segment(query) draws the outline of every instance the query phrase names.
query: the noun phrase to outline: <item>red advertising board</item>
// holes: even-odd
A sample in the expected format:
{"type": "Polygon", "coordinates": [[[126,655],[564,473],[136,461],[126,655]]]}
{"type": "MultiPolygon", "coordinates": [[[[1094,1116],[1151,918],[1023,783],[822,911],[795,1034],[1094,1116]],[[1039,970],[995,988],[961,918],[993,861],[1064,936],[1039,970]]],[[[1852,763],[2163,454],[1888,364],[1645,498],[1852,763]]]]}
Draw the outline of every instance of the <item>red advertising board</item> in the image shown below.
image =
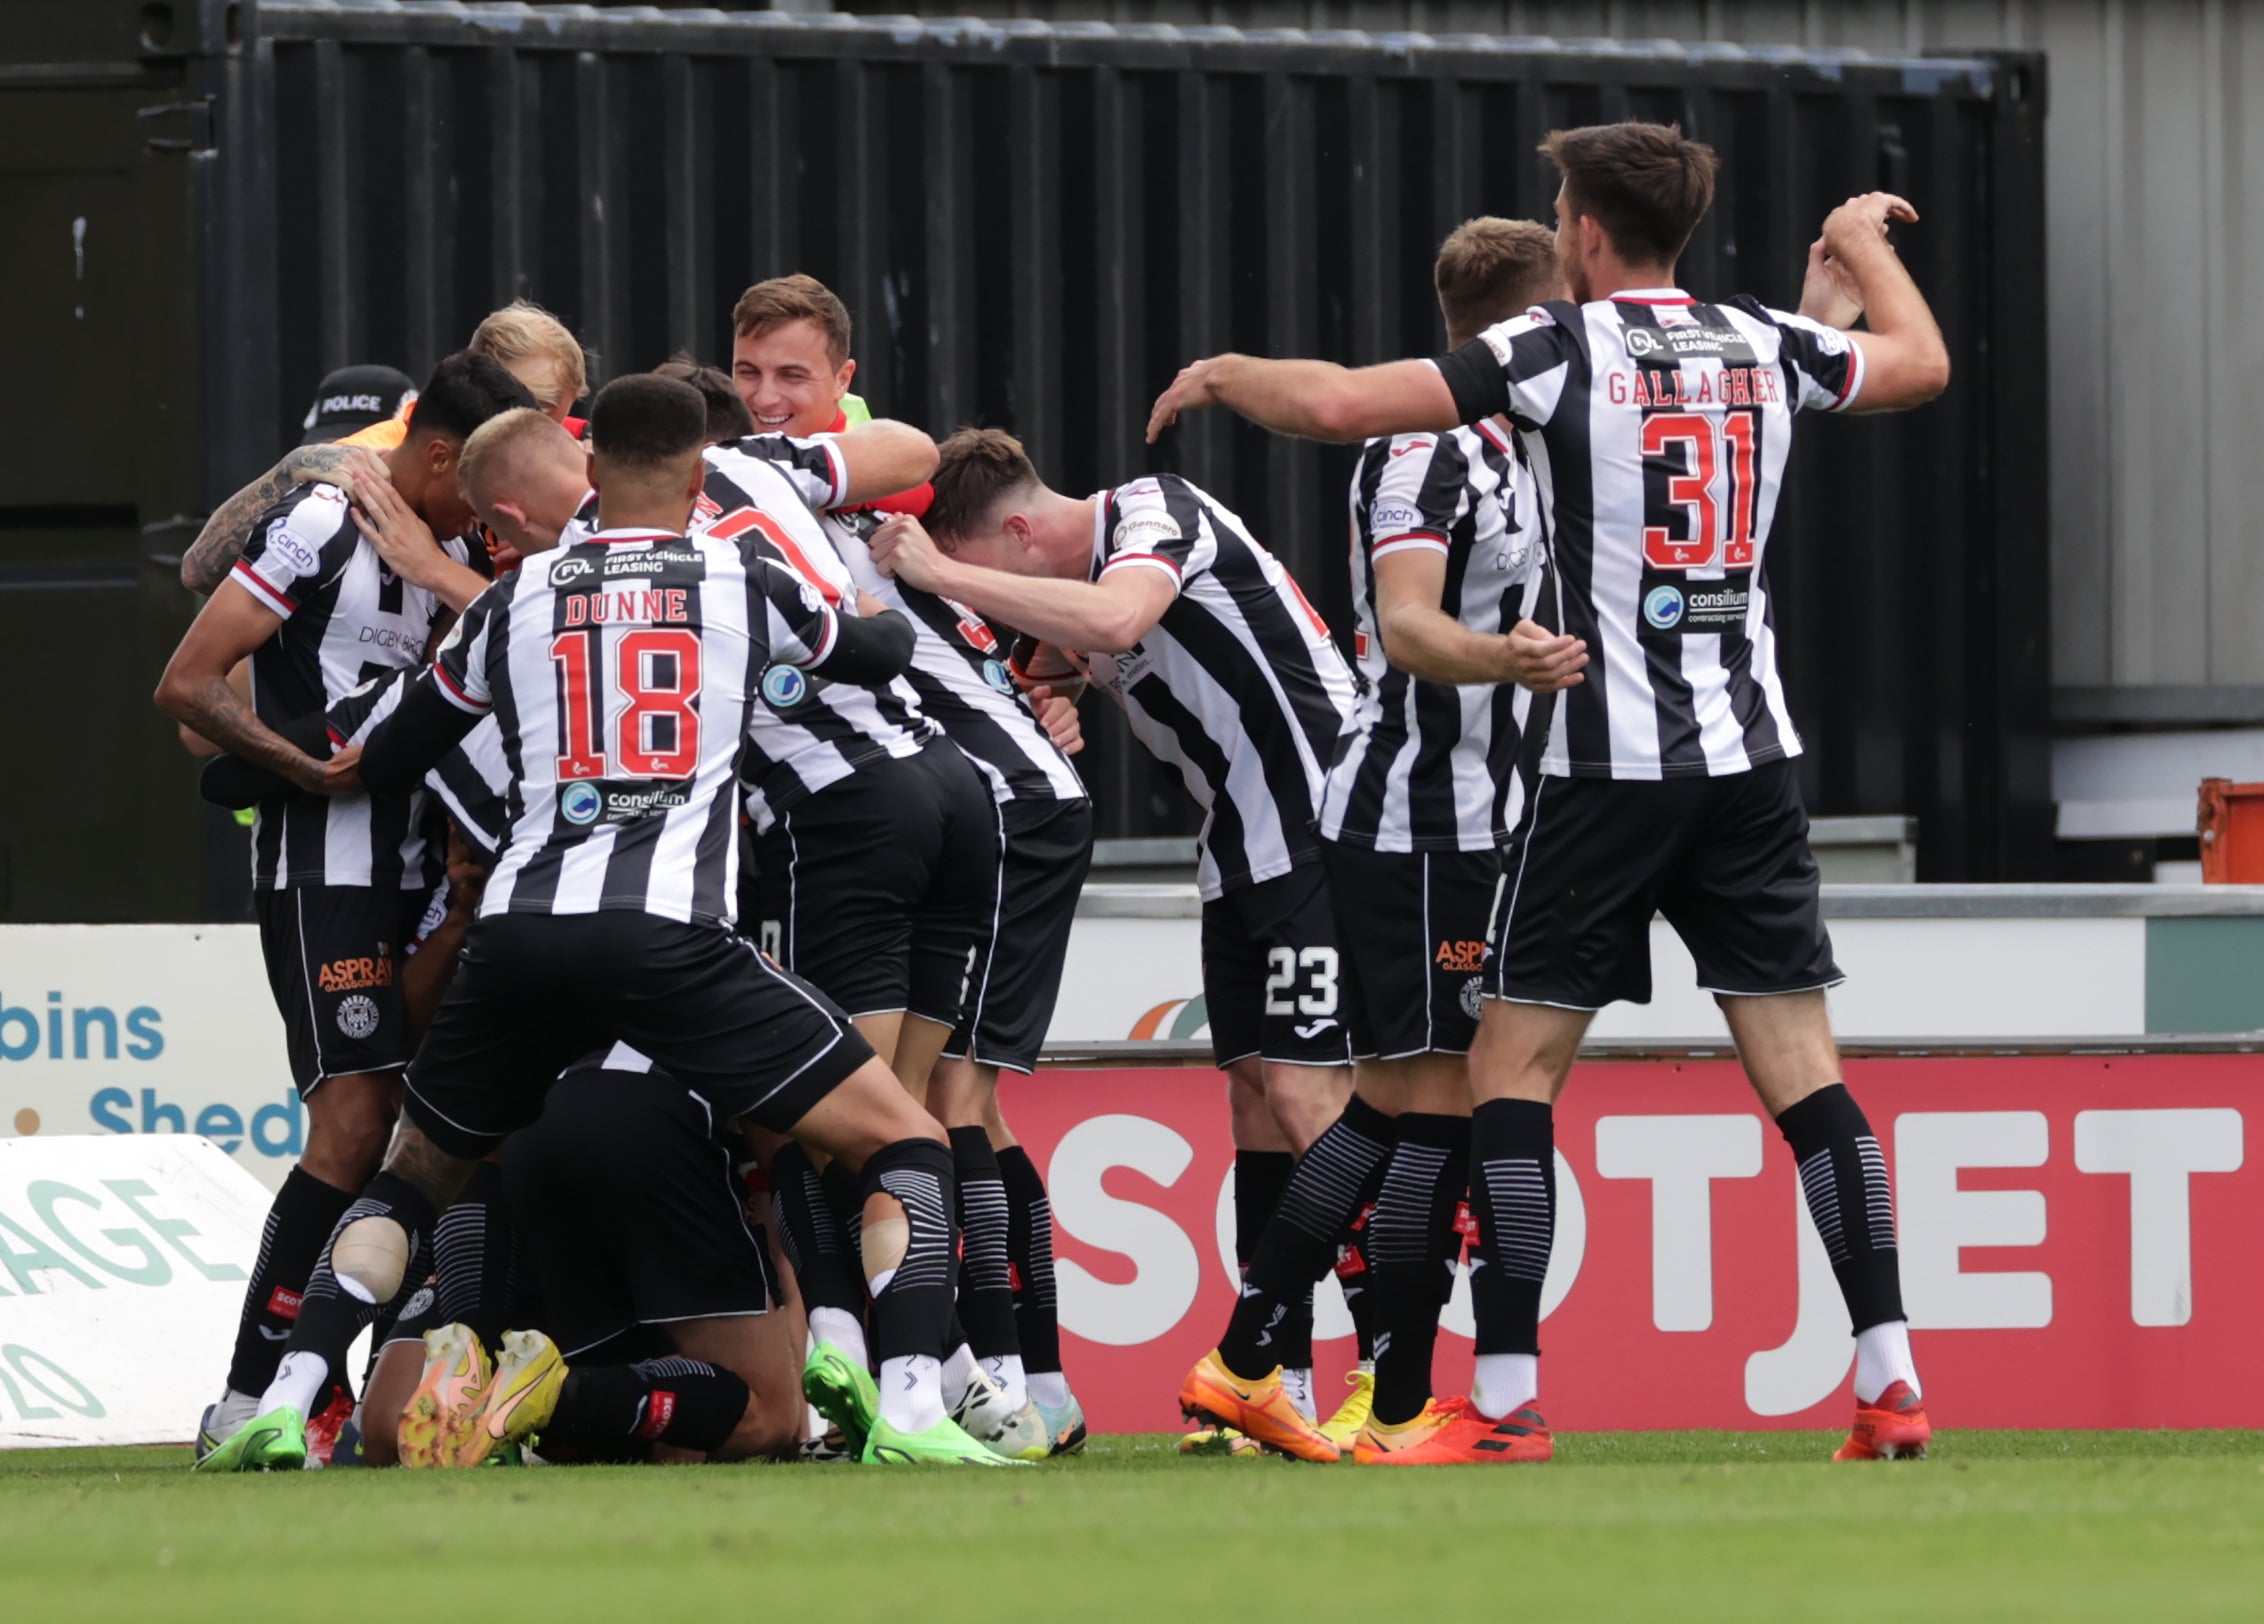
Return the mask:
{"type": "MultiPolygon", "coordinates": [[[[2264,1108],[2264,1056],[1913,1058],[1849,1062],[1848,1079],[1876,1129],[1895,1181],[1905,1295],[1929,1409],[1938,1427],[2264,1427],[2264,1386],[2253,1375],[2253,1350],[2264,1342],[2264,1298],[2256,1288],[2264,1221],[2264,1175],[2245,1155],[2245,1113],[2264,1108]]],[[[1584,1064],[1556,1113],[1561,1219],[1544,1305],[1542,1403],[1553,1424],[1571,1430],[1836,1426],[1845,1422],[1853,1340],[1827,1262],[1802,1209],[1791,1156],[1732,1063],[1648,1061],[1584,1064]]],[[[1231,1165],[1223,1077],[1210,1070],[1051,1071],[1005,1083],[1008,1115],[1049,1178],[1056,1221],[1065,1364],[1098,1430],[1172,1429],[1179,1377],[1216,1339],[1234,1300],[1227,1203],[1231,1165]]],[[[1340,1298],[1324,1290],[1319,1393],[1326,1408],[1354,1351],[1340,1298]]],[[[1438,1390],[1464,1391],[1471,1363],[1466,1289],[1458,1289],[1439,1348],[1438,1390]]]]}

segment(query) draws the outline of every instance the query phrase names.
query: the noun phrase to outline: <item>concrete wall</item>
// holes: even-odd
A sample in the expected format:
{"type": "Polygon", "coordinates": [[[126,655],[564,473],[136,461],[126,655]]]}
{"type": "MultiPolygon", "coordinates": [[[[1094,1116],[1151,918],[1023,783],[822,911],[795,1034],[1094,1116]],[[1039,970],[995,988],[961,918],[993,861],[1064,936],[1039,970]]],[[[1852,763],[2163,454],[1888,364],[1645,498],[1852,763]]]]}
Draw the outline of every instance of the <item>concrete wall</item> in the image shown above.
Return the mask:
{"type": "Polygon", "coordinates": [[[880,0],[844,8],[1155,22],[1713,40],[1904,52],[1997,46],[2043,49],[2050,56],[2049,174],[2055,679],[2084,716],[2150,715],[2157,720],[2264,720],[2264,544],[2247,491],[2264,462],[2264,192],[2264,0],[1503,0],[1263,0],[1243,4],[1189,0],[880,0]],[[2206,686],[2217,693],[2098,694],[2097,690],[2206,686]],[[2226,685],[2259,685],[2253,696],[2227,696],[2226,685]]]}

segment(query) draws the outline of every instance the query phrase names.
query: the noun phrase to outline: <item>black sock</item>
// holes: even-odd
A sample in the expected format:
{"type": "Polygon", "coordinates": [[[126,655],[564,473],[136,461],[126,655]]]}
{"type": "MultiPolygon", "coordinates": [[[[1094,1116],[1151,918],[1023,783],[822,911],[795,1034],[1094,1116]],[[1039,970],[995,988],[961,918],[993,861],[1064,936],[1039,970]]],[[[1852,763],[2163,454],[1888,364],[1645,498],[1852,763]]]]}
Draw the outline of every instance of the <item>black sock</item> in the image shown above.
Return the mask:
{"type": "Polygon", "coordinates": [[[502,1166],[483,1161],[474,1171],[459,1199],[441,1214],[433,1230],[432,1248],[437,1297],[435,1324],[463,1323],[488,1347],[493,1349],[508,1326],[516,1323],[520,1255],[503,1196],[502,1166]]]}
{"type": "Polygon", "coordinates": [[[398,1313],[411,1294],[420,1289],[428,1273],[429,1239],[437,1220],[429,1201],[416,1187],[396,1175],[380,1171],[345,1211],[325,1246],[309,1280],[300,1312],[285,1349],[287,1356],[313,1354],[325,1361],[330,1381],[344,1380],[346,1355],[354,1338],[383,1312],[398,1313]],[[332,1265],[332,1248],[347,1226],[366,1217],[391,1217],[408,1235],[409,1256],[399,1288],[386,1303],[369,1303],[341,1285],[332,1265]]]}
{"type": "Polygon", "coordinates": [[[1795,1157],[1805,1198],[1843,1294],[1855,1333],[1905,1316],[1899,1288],[1899,1264],[1891,1191],[1883,1155],[1863,1111],[1842,1084],[1835,1083],[1807,1096],[1777,1117],[1777,1124],[1795,1157]]]}
{"type": "Polygon", "coordinates": [[[1300,1305],[1309,1305],[1312,1286],[1334,1261],[1337,1239],[1358,1210],[1370,1173],[1389,1156],[1394,1132],[1392,1121],[1354,1094],[1342,1114],[1300,1158],[1244,1277],[1243,1291],[1219,1349],[1227,1368],[1244,1377],[1258,1377],[1279,1364],[1286,1368],[1310,1367],[1310,1306],[1303,1311],[1305,1338],[1302,1348],[1283,1345],[1282,1332],[1294,1333],[1300,1305]]]}
{"type": "Polygon", "coordinates": [[[1354,1325],[1358,1360],[1363,1364],[1371,1364],[1374,1358],[1377,1311],[1371,1295],[1372,1275],[1367,1243],[1372,1219],[1389,1156],[1377,1163],[1362,1188],[1359,1207],[1339,1239],[1334,1270],[1354,1325]]]}
{"type": "Polygon", "coordinates": [[[544,1436],[602,1453],[626,1440],[712,1452],[728,1440],[743,1418],[750,1399],[748,1385],[737,1375],[698,1360],[674,1356],[623,1366],[574,1367],[566,1377],[544,1436]]]}
{"type": "Polygon", "coordinates": [[[1473,1112],[1470,1147],[1470,1198],[1479,1229],[1472,1270],[1473,1306],[1476,1323],[1475,1352],[1537,1354],[1540,1299],[1554,1238],[1555,1188],[1552,1106],[1534,1101],[1503,1099],[1483,1102],[1473,1112]]]}
{"type": "Polygon", "coordinates": [[[768,1176],[772,1191],[772,1206],[789,1264],[794,1268],[806,1311],[813,1308],[839,1309],[862,1319],[865,1301],[862,1271],[819,1174],[799,1145],[790,1141],[775,1153],[768,1176]]]}
{"type": "Polygon", "coordinates": [[[1237,1149],[1233,1167],[1235,1254],[1238,1267],[1245,1275],[1256,1255],[1258,1244],[1295,1169],[1297,1159],[1292,1153],[1237,1149]]]}
{"type": "Polygon", "coordinates": [[[1374,1413],[1379,1421],[1396,1425],[1415,1418],[1432,1396],[1432,1366],[1440,1314],[1452,1286],[1461,1237],[1455,1221],[1468,1180],[1471,1123],[1468,1117],[1409,1113],[1398,1118],[1399,1134],[1366,1235],[1371,1298],[1379,1328],[1375,1367],[1374,1413]]]}
{"type": "Polygon", "coordinates": [[[885,1194],[901,1205],[909,1222],[908,1246],[884,1288],[875,1294],[872,1315],[872,1351],[875,1362],[909,1356],[947,1357],[946,1329],[953,1316],[952,1266],[955,1249],[952,1216],[956,1193],[951,1151],[947,1145],[924,1139],[909,1139],[888,1144],[868,1159],[861,1173],[867,1194],[885,1194]]]}
{"type": "Polygon", "coordinates": [[[1062,1370],[1053,1250],[1053,1230],[1048,1193],[1031,1157],[1017,1144],[997,1153],[1009,1205],[1009,1255],[1014,1274],[1014,1301],[1017,1335],[1028,1373],[1054,1373],[1062,1370]]]}
{"type": "Polygon", "coordinates": [[[340,1218],[354,1200],[354,1193],[331,1186],[295,1166],[278,1192],[267,1216],[257,1260],[246,1288],[240,1325],[228,1376],[230,1390],[258,1396],[271,1382],[301,1307],[303,1292],[340,1218]]]}
{"type": "Polygon", "coordinates": [[[1018,1357],[1021,1351],[1016,1333],[1008,1233],[1009,1205],[1001,1167],[984,1127],[974,1126],[948,1129],[958,1189],[958,1213],[962,1237],[957,1302],[970,1347],[977,1358],[1018,1357]]]}

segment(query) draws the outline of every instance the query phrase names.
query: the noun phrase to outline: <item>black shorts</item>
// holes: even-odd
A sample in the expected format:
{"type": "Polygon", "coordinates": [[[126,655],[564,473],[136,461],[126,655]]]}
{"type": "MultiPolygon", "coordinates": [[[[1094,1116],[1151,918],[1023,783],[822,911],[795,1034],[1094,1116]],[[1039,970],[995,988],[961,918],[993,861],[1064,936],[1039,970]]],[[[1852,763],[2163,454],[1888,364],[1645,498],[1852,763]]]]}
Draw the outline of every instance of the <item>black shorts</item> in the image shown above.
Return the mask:
{"type": "Polygon", "coordinates": [[[1317,1066],[1349,1066],[1352,1052],[1344,1021],[1341,964],[1322,865],[1312,861],[1287,875],[1235,890],[1203,905],[1201,935],[1203,986],[1215,1063],[1221,1067],[1256,1055],[1268,1061],[1317,1066]]]}
{"type": "Polygon", "coordinates": [[[1430,1053],[1465,1055],[1472,1045],[1482,1004],[1486,933],[1501,866],[1496,851],[1390,852],[1324,840],[1323,862],[1343,956],[1345,1017],[1355,1054],[1365,1059],[1397,1059],[1430,1053]]]}
{"type": "Polygon", "coordinates": [[[255,893],[255,908],[271,992],[286,1029],[289,1060],[295,1084],[303,1097],[329,1077],[386,1071],[404,1066],[413,1051],[398,976],[429,899],[426,890],[383,890],[366,887],[298,886],[255,893]]]}
{"type": "Polygon", "coordinates": [[[1542,779],[1524,822],[1503,851],[1504,873],[1493,915],[1488,996],[1591,1011],[1616,1001],[1648,1003],[1651,993],[1649,930],[1654,911],[1664,916],[1694,957],[1701,989],[1715,993],[1760,996],[1828,988],[1842,981],[1820,908],[1820,878],[1790,761],[1780,761],[1732,776],[1641,781],[1549,777],[1542,779]]]}
{"type": "Polygon", "coordinates": [[[1094,820],[1089,801],[1013,801],[998,808],[1004,846],[996,900],[978,949],[968,1005],[945,1051],[949,1056],[1026,1074],[1034,1071],[1056,1005],[1076,909],[1090,863],[1094,820]]]}
{"type": "Polygon", "coordinates": [[[707,1102],[659,1073],[589,1067],[572,1070],[552,1087],[538,1121],[510,1137],[503,1158],[506,1199],[535,1274],[543,1328],[570,1360],[633,1329],[696,1319],[766,1313],[781,1300],[761,1230],[747,1219],[732,1150],[719,1133],[724,1122],[707,1102]]]}
{"type": "Polygon", "coordinates": [[[856,1016],[902,1011],[948,1026],[957,1026],[967,994],[974,955],[994,912],[998,879],[998,815],[992,796],[963,753],[939,737],[910,758],[876,758],[843,780],[780,812],[769,832],[755,836],[741,899],[741,924],[772,956],[856,1016]]]}
{"type": "Polygon", "coordinates": [[[716,928],[663,920],[641,913],[614,911],[577,915],[504,914],[476,920],[468,930],[460,964],[406,1077],[406,1113],[443,1151],[478,1157],[541,1114],[544,1098],[565,1065],[617,1041],[633,1045],[728,1119],[744,1116],[783,1133],[874,1053],[835,1005],[760,954],[752,943],[716,928]]]}

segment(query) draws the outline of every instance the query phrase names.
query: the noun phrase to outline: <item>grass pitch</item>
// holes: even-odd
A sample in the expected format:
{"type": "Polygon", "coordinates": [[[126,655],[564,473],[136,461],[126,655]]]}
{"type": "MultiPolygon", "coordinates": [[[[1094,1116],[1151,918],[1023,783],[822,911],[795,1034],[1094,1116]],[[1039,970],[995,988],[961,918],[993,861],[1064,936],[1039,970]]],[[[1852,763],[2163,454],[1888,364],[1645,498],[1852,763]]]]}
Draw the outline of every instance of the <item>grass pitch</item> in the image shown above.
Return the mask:
{"type": "Polygon", "coordinates": [[[434,1475],[349,1471],[279,1477],[193,1478],[178,1448],[0,1454],[0,1617],[22,1620],[481,1617],[524,1619],[961,1618],[1716,1618],[2187,1619],[2264,1616],[2264,1433],[1949,1433],[1926,1464],[1837,1467],[1824,1461],[1835,1436],[1772,1433],[1565,1435],[1552,1466],[1395,1471],[1178,1456],[1169,1436],[1096,1438],[1088,1458],[1011,1472],[892,1471],[854,1467],[577,1468],[434,1475]]]}

